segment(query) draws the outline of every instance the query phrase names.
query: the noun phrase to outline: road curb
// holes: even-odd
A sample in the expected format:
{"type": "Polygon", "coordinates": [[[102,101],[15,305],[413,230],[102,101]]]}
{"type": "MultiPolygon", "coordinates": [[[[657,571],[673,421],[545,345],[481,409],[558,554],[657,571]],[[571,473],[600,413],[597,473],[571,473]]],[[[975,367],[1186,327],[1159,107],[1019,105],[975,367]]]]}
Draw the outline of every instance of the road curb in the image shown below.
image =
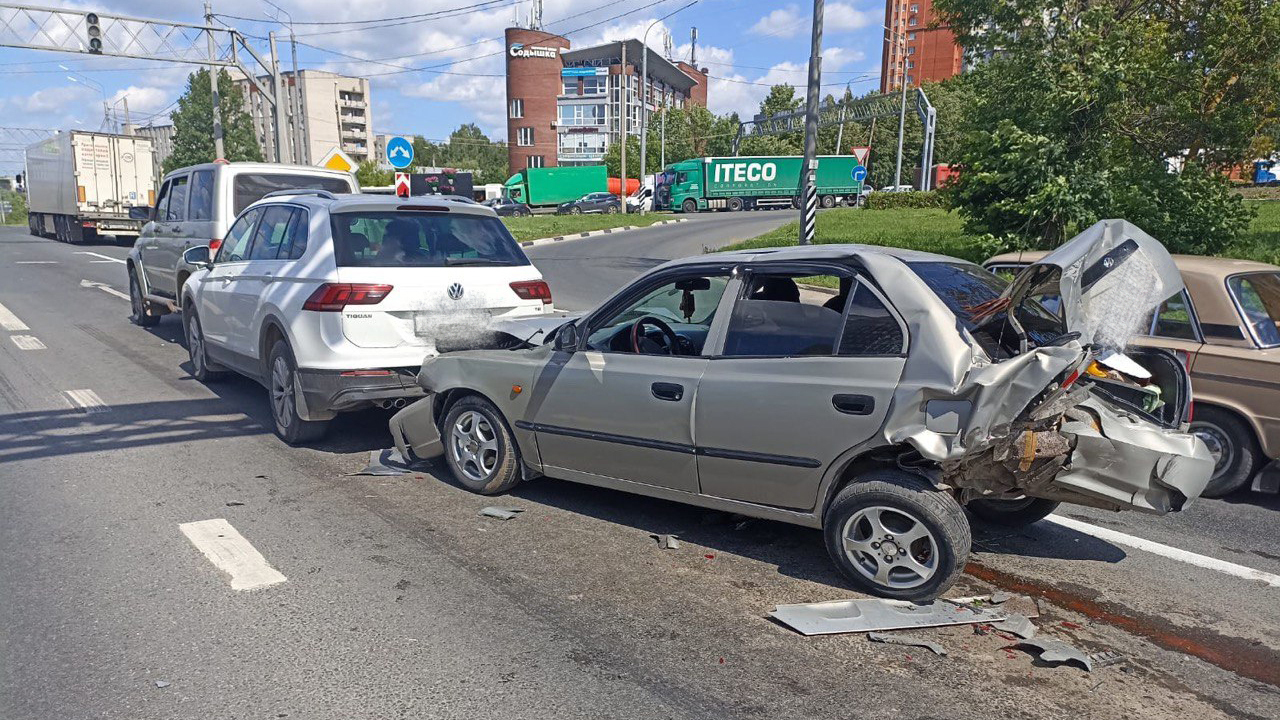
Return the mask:
{"type": "Polygon", "coordinates": [[[625,226],[559,236],[549,237],[526,241],[518,243],[523,247],[535,246],[558,242],[574,240],[601,235],[647,228],[656,226],[687,222],[689,218],[676,218],[676,219],[660,221],[644,226],[625,226]]]}

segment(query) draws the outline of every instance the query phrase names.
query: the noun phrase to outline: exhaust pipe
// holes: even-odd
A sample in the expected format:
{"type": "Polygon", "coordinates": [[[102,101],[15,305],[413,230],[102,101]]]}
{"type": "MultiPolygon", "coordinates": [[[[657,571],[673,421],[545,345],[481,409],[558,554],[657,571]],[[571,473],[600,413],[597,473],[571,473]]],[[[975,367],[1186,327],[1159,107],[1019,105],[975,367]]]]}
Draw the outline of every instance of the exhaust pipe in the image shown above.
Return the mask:
{"type": "Polygon", "coordinates": [[[391,407],[398,410],[404,408],[407,404],[407,400],[403,398],[398,398],[391,402],[391,407]]]}

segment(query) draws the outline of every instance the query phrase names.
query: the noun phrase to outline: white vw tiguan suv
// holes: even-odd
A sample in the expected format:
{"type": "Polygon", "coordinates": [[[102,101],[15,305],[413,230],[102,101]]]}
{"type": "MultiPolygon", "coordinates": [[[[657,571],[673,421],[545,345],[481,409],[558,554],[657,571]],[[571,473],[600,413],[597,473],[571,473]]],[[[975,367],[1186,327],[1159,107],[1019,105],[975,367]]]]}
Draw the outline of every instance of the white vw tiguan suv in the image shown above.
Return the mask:
{"type": "Polygon", "coordinates": [[[334,195],[321,189],[273,192],[241,213],[211,258],[207,247],[191,248],[185,258],[199,269],[184,283],[181,309],[194,376],[204,382],[230,369],[257,380],[268,388],[277,432],[290,445],[319,438],[335,413],[372,406],[397,407],[422,394],[414,379],[426,355],[482,341],[494,319],[550,313],[553,308],[549,287],[492,210],[476,204],[442,198],[402,198],[366,195],[334,195]]]}

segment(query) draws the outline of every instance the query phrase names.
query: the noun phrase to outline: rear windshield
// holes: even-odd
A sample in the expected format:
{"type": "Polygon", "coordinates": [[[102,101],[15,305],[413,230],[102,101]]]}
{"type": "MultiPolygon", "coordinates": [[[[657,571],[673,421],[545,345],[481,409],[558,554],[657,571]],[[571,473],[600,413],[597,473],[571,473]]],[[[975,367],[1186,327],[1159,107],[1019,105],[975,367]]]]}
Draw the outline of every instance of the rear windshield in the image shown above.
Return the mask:
{"type": "Polygon", "coordinates": [[[236,175],[232,182],[234,214],[239,215],[244,209],[270,192],[288,189],[320,189],[335,193],[353,193],[353,187],[348,179],[339,177],[284,174],[251,173],[236,175]]]}
{"type": "MultiPolygon", "coordinates": [[[[911,268],[953,313],[964,328],[969,331],[993,358],[998,359],[1008,356],[1014,336],[1012,332],[1006,332],[1007,316],[1005,311],[993,312],[987,304],[1001,296],[1010,281],[974,265],[958,262],[908,262],[911,268]]],[[[1056,307],[1056,298],[1040,298],[1024,300],[1017,316],[1033,346],[1050,342],[1059,335],[1061,324],[1053,309],[1045,306],[1045,300],[1052,300],[1056,307]]]]}
{"type": "Polygon", "coordinates": [[[1280,345],[1280,273],[1269,272],[1235,276],[1228,279],[1228,285],[1255,339],[1261,347],[1270,347],[1280,345]]]}
{"type": "Polygon", "coordinates": [[[495,217],[459,213],[455,214],[394,211],[334,213],[331,217],[337,265],[344,267],[433,267],[475,265],[514,266],[531,264],[502,222],[495,217]]]}

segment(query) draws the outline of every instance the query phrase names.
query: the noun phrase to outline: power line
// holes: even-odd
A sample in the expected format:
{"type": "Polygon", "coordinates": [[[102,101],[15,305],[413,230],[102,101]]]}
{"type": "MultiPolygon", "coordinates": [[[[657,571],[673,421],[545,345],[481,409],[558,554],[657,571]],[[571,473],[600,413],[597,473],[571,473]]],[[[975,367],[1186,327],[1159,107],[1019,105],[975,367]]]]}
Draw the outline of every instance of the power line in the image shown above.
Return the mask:
{"type": "MultiPolygon", "coordinates": [[[[515,4],[520,0],[485,0],[481,2],[467,6],[407,15],[362,20],[328,21],[292,21],[293,25],[323,26],[328,25],[341,25],[370,24],[427,18],[447,13],[469,10],[485,6],[504,3],[515,4]]],[[[259,18],[252,18],[227,14],[215,13],[216,17],[226,18],[254,22],[270,22],[259,18]]]]}

